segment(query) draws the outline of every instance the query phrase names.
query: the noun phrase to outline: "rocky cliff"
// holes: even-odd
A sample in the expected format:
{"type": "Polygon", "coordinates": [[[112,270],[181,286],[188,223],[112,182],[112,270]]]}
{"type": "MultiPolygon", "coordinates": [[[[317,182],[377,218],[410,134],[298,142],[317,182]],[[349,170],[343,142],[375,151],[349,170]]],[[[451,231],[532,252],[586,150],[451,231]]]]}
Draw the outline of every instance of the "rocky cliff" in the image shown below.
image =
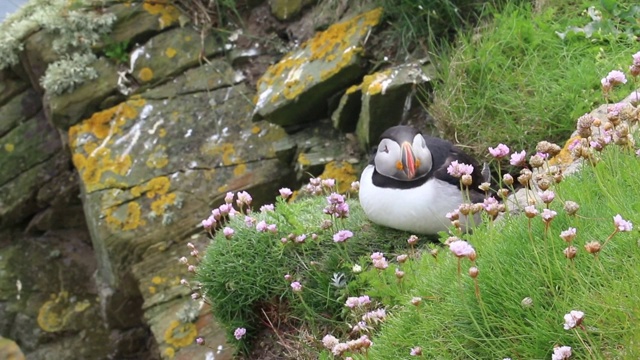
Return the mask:
{"type": "Polygon", "coordinates": [[[310,175],[325,174],[348,186],[355,177],[362,155],[385,128],[414,113],[422,114],[415,101],[417,90],[429,83],[425,59],[394,66],[386,62],[381,71],[373,72],[376,55],[374,35],[384,29],[382,10],[370,6],[326,1],[249,1],[238,5],[244,26],[225,31],[217,23],[185,11],[197,1],[81,1],[35,0],[2,25],[0,68],[0,337],[0,354],[31,359],[179,358],[229,358],[232,353],[203,303],[191,300],[189,290],[179,283],[187,271],[177,260],[187,253],[186,242],[202,247],[209,241],[200,225],[201,216],[222,201],[227,191],[250,190],[256,204],[271,202],[281,186],[295,187],[310,175]],[[206,336],[208,347],[194,345],[196,336],[206,336]]]}

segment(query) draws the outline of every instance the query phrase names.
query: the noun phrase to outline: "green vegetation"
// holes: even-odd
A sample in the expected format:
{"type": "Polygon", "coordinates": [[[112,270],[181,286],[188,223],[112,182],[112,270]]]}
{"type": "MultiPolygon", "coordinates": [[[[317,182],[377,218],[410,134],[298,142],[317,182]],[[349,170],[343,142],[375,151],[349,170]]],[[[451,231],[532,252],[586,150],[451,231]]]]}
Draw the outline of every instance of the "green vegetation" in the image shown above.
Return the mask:
{"type": "MultiPolygon", "coordinates": [[[[506,358],[533,359],[550,358],[555,345],[572,346],[574,359],[640,358],[640,309],[637,305],[640,300],[640,245],[637,240],[637,231],[616,233],[613,216],[619,214],[636,224],[640,221],[640,203],[631,200],[640,197],[640,163],[636,155],[628,150],[610,146],[602,154],[602,161],[594,167],[587,165],[581,173],[569,177],[556,188],[556,198],[549,206],[558,213],[545,231],[545,222],[538,216],[530,219],[522,214],[485,226],[466,238],[477,250],[477,258],[474,264],[479,270],[476,293],[474,281],[467,273],[472,262],[462,259],[462,275],[457,274],[458,259],[447,249],[436,260],[430,256],[422,256],[401,266],[406,273],[402,286],[373,286],[367,293],[379,298],[399,299],[385,304],[392,314],[374,340],[375,346],[370,349],[370,358],[389,359],[410,358],[410,349],[419,346],[425,358],[460,359],[499,359],[506,358]],[[569,330],[563,329],[563,316],[573,310],[579,310],[585,314],[581,325],[569,330]],[[576,216],[569,216],[563,209],[563,201],[573,200],[581,206],[576,216]],[[561,232],[571,227],[577,228],[577,236],[569,244],[560,237],[561,232]],[[598,240],[602,246],[600,253],[590,254],[585,248],[585,244],[598,240]],[[562,251],[570,245],[577,247],[577,256],[572,259],[567,259],[562,251]],[[414,296],[423,301],[417,307],[409,303],[414,296]]],[[[394,278],[392,271],[386,271],[387,282],[394,278]]]]}
{"type": "Polygon", "coordinates": [[[129,44],[129,40],[124,41],[115,43],[111,42],[106,45],[104,49],[105,56],[110,59],[114,60],[117,64],[125,64],[129,62],[129,50],[128,52],[129,44]]]}
{"type": "MultiPolygon", "coordinates": [[[[561,5],[549,7],[537,13],[528,5],[509,5],[502,12],[493,14],[493,19],[473,32],[462,33],[454,44],[436,58],[440,79],[434,86],[434,103],[429,107],[443,136],[471,147],[471,152],[485,157],[487,148],[503,141],[530,151],[539,139],[563,143],[574,129],[577,118],[603,102],[599,79],[611,69],[626,70],[629,57],[638,50],[637,43],[626,36],[605,36],[586,38],[582,36],[565,36],[564,40],[557,34],[566,31],[568,26],[584,26],[591,21],[586,6],[561,5]]],[[[609,19],[612,27],[620,26],[620,32],[625,33],[630,27],[627,22],[613,17],[612,13],[603,11],[602,22],[609,19]]],[[[633,84],[627,84],[627,89],[631,90],[633,84]]]]}
{"type": "MultiPolygon", "coordinates": [[[[250,342],[266,324],[281,327],[301,327],[316,333],[325,328],[340,328],[345,319],[344,301],[350,296],[359,296],[363,285],[354,279],[353,266],[357,264],[364,267],[369,254],[376,251],[388,251],[404,242],[408,235],[399,236],[402,232],[370,225],[356,201],[346,200],[351,208],[349,218],[341,219],[322,213],[328,202],[325,196],[314,196],[292,203],[286,203],[280,199],[274,211],[254,212],[248,219],[243,215],[236,215],[224,226],[234,230],[234,234],[227,240],[222,229],[216,233],[213,241],[199,263],[196,278],[202,286],[202,293],[211,304],[214,316],[228,331],[229,338],[234,342],[238,342],[232,336],[237,327],[247,328],[247,336],[240,346],[249,346],[250,342]],[[343,243],[335,243],[331,238],[341,229],[349,229],[355,233],[354,237],[343,243]],[[257,230],[262,220],[267,224],[275,224],[277,228],[274,232],[257,230]],[[294,292],[291,286],[294,281],[299,282],[304,289],[298,293],[294,292]],[[292,278],[284,279],[288,273],[292,278]]],[[[325,186],[323,194],[329,195],[329,188],[325,186]]]]}

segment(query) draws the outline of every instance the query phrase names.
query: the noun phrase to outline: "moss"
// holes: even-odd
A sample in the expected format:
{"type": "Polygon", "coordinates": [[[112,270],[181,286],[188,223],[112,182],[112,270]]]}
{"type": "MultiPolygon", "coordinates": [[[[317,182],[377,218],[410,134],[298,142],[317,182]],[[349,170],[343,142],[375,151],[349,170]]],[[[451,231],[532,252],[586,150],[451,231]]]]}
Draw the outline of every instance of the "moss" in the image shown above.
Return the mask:
{"type": "Polygon", "coordinates": [[[192,344],[197,336],[197,331],[196,326],[192,323],[182,323],[177,320],[173,320],[169,326],[166,330],[164,334],[164,340],[167,344],[171,345],[176,348],[181,348],[192,344]]]}

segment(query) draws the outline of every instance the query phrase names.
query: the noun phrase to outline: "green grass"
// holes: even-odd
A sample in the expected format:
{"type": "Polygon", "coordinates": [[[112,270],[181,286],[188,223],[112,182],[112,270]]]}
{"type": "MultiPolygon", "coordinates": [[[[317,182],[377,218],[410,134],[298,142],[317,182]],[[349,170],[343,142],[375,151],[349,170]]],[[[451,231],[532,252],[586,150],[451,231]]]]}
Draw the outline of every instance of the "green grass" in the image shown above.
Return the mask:
{"type": "MultiPolygon", "coordinates": [[[[635,155],[610,146],[604,153],[603,161],[595,167],[587,166],[581,173],[567,178],[556,190],[558,196],[550,206],[558,212],[546,235],[541,217],[534,218],[529,232],[529,221],[524,215],[514,216],[482,228],[466,239],[474,245],[478,254],[476,265],[480,271],[478,282],[480,298],[476,297],[473,280],[467,274],[469,259],[462,260],[462,276],[457,275],[457,259],[445,248],[436,260],[429,255],[402,265],[406,273],[403,286],[371,287],[369,294],[387,293],[386,298],[398,300],[385,303],[392,315],[373,339],[374,344],[369,353],[370,359],[408,359],[411,347],[420,346],[426,359],[536,359],[549,358],[555,344],[573,347],[573,359],[640,358],[640,247],[637,228],[630,233],[618,233],[604,246],[597,259],[585,251],[584,244],[595,239],[603,244],[614,229],[612,217],[618,214],[638,225],[640,219],[640,179],[636,176],[640,171],[640,162],[635,155]],[[567,245],[558,235],[569,227],[578,228],[574,243],[579,251],[573,262],[565,258],[562,251],[567,245]],[[563,330],[563,316],[573,309],[585,312],[584,329],[563,330]],[[561,208],[564,200],[574,200],[581,206],[577,217],[567,216],[561,208]],[[409,303],[415,295],[423,298],[422,304],[417,308],[409,303]],[[534,300],[531,307],[520,304],[526,296],[534,300]]],[[[387,279],[393,278],[393,274],[387,270],[387,279]]]]}
{"type": "MultiPolygon", "coordinates": [[[[469,152],[485,157],[487,147],[507,142],[514,146],[531,151],[540,139],[561,143],[567,139],[575,127],[575,119],[599,105],[604,100],[600,88],[600,79],[612,69],[626,71],[631,61],[631,55],[639,50],[637,43],[625,37],[608,37],[604,39],[586,39],[580,36],[568,36],[564,41],[555,33],[565,31],[568,25],[587,24],[590,20],[583,12],[587,5],[566,5],[562,6],[550,6],[540,13],[536,13],[527,5],[508,5],[502,13],[497,13],[478,30],[461,35],[456,43],[434,58],[437,62],[440,80],[434,84],[434,103],[428,108],[436,120],[436,125],[444,137],[470,147],[469,152]]],[[[625,87],[630,92],[633,86],[631,80],[625,87]]]]}
{"type": "Polygon", "coordinates": [[[376,251],[388,251],[406,242],[408,234],[370,224],[356,201],[350,200],[351,212],[347,219],[337,219],[333,227],[325,230],[320,229],[321,222],[332,218],[322,212],[327,203],[325,196],[314,196],[289,204],[279,201],[274,212],[252,214],[258,221],[263,220],[270,224],[277,224],[278,233],[257,232],[255,226],[245,226],[243,215],[232,218],[227,225],[236,231],[232,239],[226,239],[221,232],[217,233],[199,264],[196,279],[202,286],[202,291],[211,305],[214,316],[227,330],[230,341],[238,343],[232,336],[236,327],[247,328],[247,338],[238,345],[245,350],[250,350],[251,340],[270,323],[283,328],[292,327],[304,327],[314,331],[327,328],[340,328],[345,315],[344,302],[348,296],[359,296],[364,285],[354,281],[353,266],[357,263],[365,264],[364,259],[358,258],[376,251]],[[334,243],[331,236],[340,229],[350,229],[356,236],[343,244],[334,243]],[[285,274],[289,274],[303,285],[302,293],[293,293],[289,282],[284,279],[285,274]],[[280,239],[291,234],[308,236],[302,245],[291,241],[284,245],[280,239]],[[310,238],[313,233],[318,235],[317,241],[310,238]]]}

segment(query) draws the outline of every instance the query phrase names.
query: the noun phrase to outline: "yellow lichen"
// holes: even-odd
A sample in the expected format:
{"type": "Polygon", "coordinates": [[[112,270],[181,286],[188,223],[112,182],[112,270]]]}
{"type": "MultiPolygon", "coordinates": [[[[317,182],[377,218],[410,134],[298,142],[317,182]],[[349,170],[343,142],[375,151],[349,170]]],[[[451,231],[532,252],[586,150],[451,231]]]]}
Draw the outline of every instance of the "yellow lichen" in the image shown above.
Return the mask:
{"type": "Polygon", "coordinates": [[[165,280],[165,279],[159,276],[154,276],[151,280],[152,283],[158,285],[166,281],[165,280]]]}
{"type": "Polygon", "coordinates": [[[158,131],[158,136],[161,138],[165,137],[167,133],[167,132],[165,128],[160,128],[158,131]]]}
{"type": "Polygon", "coordinates": [[[192,323],[182,323],[177,320],[173,320],[169,325],[164,334],[164,340],[167,344],[171,345],[176,348],[179,348],[191,345],[197,336],[197,331],[196,326],[192,323]]]}
{"type": "Polygon", "coordinates": [[[164,28],[171,25],[175,22],[179,20],[180,14],[179,10],[173,6],[168,4],[168,0],[146,0],[143,5],[143,8],[148,12],[153,15],[159,15],[159,19],[160,27],[164,28]]]}
{"type": "Polygon", "coordinates": [[[167,193],[170,187],[170,178],[164,176],[154,178],[147,183],[144,188],[143,192],[146,192],[148,198],[152,198],[158,195],[163,195],[167,193]]]}
{"type": "Polygon", "coordinates": [[[574,159],[569,148],[573,143],[573,142],[582,138],[578,136],[568,139],[559,154],[558,154],[549,161],[549,165],[568,165],[572,163],[574,159]]]}
{"type": "Polygon", "coordinates": [[[338,193],[343,193],[349,190],[351,186],[351,183],[357,180],[357,174],[355,170],[351,164],[345,161],[338,162],[332,161],[327,163],[323,172],[320,177],[324,179],[332,178],[336,180],[337,187],[338,193]]]}
{"type": "Polygon", "coordinates": [[[227,166],[232,165],[238,161],[235,155],[235,150],[232,143],[223,143],[218,145],[213,145],[205,144],[200,150],[202,154],[214,156],[221,156],[221,160],[223,165],[227,166]]]}
{"type": "Polygon", "coordinates": [[[149,293],[152,295],[156,293],[157,291],[156,287],[154,286],[149,286],[148,289],[149,293]]]}
{"type": "Polygon", "coordinates": [[[150,155],[146,162],[147,167],[152,168],[159,169],[165,167],[169,162],[168,156],[166,152],[166,146],[162,145],[157,145],[154,149],[150,155]]]}
{"type": "Polygon", "coordinates": [[[301,165],[306,166],[311,164],[310,160],[306,157],[305,153],[300,153],[298,157],[298,158],[297,162],[301,165]]]}
{"type": "Polygon", "coordinates": [[[167,347],[163,352],[164,356],[167,358],[172,359],[175,357],[175,350],[171,347],[167,347]]]}
{"type": "Polygon", "coordinates": [[[54,332],[64,330],[67,326],[74,315],[84,311],[90,307],[90,303],[87,299],[74,304],[69,299],[69,293],[66,291],[62,291],[57,294],[51,294],[50,299],[43,304],[38,311],[37,322],[41,329],[48,332],[54,332]]]}
{"type": "Polygon", "coordinates": [[[142,213],[140,204],[136,202],[130,202],[125,206],[121,206],[109,208],[104,210],[105,220],[108,225],[112,228],[126,231],[135,229],[146,224],[146,223],[141,217],[142,213]]]}
{"type": "MultiPolygon", "coordinates": [[[[301,82],[302,67],[313,60],[320,60],[333,65],[320,73],[320,80],[325,80],[337,74],[345,67],[352,63],[353,56],[364,51],[361,47],[351,45],[355,39],[364,37],[370,28],[378,24],[382,15],[382,9],[378,8],[341,23],[334,24],[325,31],[319,33],[311,39],[305,42],[298,51],[287,54],[281,61],[271,66],[259,80],[257,86],[259,93],[269,88],[277,81],[283,81],[284,88],[281,94],[288,99],[296,99],[315,78],[307,77],[301,82]],[[299,56],[302,51],[306,51],[306,56],[299,56]]],[[[280,93],[270,94],[270,102],[276,102],[280,93]]],[[[261,98],[259,94],[254,99],[254,103],[258,103],[261,98]]]]}
{"type": "Polygon", "coordinates": [[[255,134],[253,135],[260,133],[261,129],[259,126],[255,125],[254,125],[251,130],[252,134],[255,134]]]}
{"type": "Polygon", "coordinates": [[[169,193],[161,196],[156,200],[151,203],[151,209],[155,214],[159,215],[163,215],[168,207],[176,203],[176,193],[169,193]]]}
{"type": "Polygon", "coordinates": [[[150,81],[153,77],[153,72],[151,68],[147,67],[144,67],[139,71],[138,76],[142,82],[146,82],[150,81]]]}
{"type": "Polygon", "coordinates": [[[228,189],[228,185],[225,184],[223,185],[219,187],[218,186],[217,192],[219,193],[223,193],[227,191],[228,189]]]}
{"type": "Polygon", "coordinates": [[[388,80],[391,75],[391,69],[387,69],[387,70],[364,76],[361,86],[362,90],[368,94],[372,95],[379,94],[383,89],[383,81],[388,80]]]}
{"type": "Polygon", "coordinates": [[[355,92],[360,90],[361,88],[361,86],[359,85],[352,85],[352,86],[348,88],[345,92],[345,94],[351,94],[355,92]]]}
{"type": "Polygon", "coordinates": [[[245,164],[239,164],[233,169],[234,176],[238,177],[245,174],[246,172],[246,168],[247,168],[245,164]]]}
{"type": "Polygon", "coordinates": [[[103,111],[95,113],[89,118],[74,126],[69,129],[69,137],[70,145],[73,150],[72,160],[78,171],[84,184],[89,192],[104,188],[106,184],[114,185],[119,184],[118,179],[112,176],[125,176],[133,164],[130,155],[112,156],[109,139],[122,134],[122,128],[128,120],[134,119],[138,114],[138,108],[144,105],[144,99],[133,99],[103,111]],[[82,137],[82,146],[77,142],[82,137]],[[105,174],[109,175],[103,178],[105,174]]]}
{"type": "Polygon", "coordinates": [[[172,58],[176,55],[177,51],[173,48],[170,47],[166,49],[165,54],[168,58],[172,58]]]}
{"type": "Polygon", "coordinates": [[[13,152],[15,147],[14,144],[10,143],[8,143],[4,145],[5,152],[6,151],[10,153],[13,152]]]}

